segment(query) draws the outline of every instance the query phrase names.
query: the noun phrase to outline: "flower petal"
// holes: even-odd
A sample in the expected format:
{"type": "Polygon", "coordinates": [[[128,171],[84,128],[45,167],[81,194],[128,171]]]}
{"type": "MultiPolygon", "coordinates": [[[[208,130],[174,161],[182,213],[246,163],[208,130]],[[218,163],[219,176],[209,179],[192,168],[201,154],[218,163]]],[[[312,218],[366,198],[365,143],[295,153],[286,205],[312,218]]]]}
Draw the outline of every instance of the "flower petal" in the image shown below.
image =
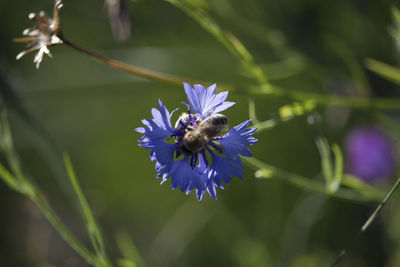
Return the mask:
{"type": "Polygon", "coordinates": [[[197,95],[192,87],[187,83],[183,83],[187,97],[189,103],[190,109],[197,113],[200,113],[197,111],[201,110],[201,108],[197,95]]]}
{"type": "Polygon", "coordinates": [[[208,194],[215,199],[217,198],[216,194],[215,183],[209,178],[210,176],[210,169],[206,164],[205,160],[202,154],[200,154],[199,157],[199,163],[197,167],[192,170],[194,174],[191,178],[192,180],[185,194],[189,194],[194,188],[195,190],[197,198],[200,202],[203,197],[206,190],[208,194]]]}
{"type": "Polygon", "coordinates": [[[242,178],[242,174],[244,171],[242,163],[240,157],[233,158],[229,157],[223,157],[218,155],[211,151],[210,151],[212,158],[212,162],[211,169],[209,174],[210,178],[217,186],[221,186],[223,180],[227,184],[229,184],[231,179],[230,177],[233,175],[242,178]]]}
{"type": "Polygon", "coordinates": [[[171,179],[171,188],[174,189],[178,187],[178,185],[183,193],[186,189],[187,190],[191,183],[194,175],[196,175],[189,163],[189,161],[188,157],[186,157],[181,160],[174,162],[173,167],[170,173],[171,179]]]}
{"type": "Polygon", "coordinates": [[[179,144],[170,144],[163,142],[158,142],[154,144],[154,147],[151,152],[152,159],[153,161],[155,160],[160,164],[164,166],[166,166],[171,165],[174,161],[174,153],[179,144]]]}
{"type": "Polygon", "coordinates": [[[198,84],[194,85],[194,89],[188,84],[184,82],[185,91],[187,95],[190,108],[195,113],[200,115],[203,119],[208,116],[215,114],[224,110],[230,107],[236,103],[232,102],[225,102],[229,92],[222,92],[216,95],[215,93],[216,89],[216,84],[212,85],[206,89],[201,85],[198,84]]]}
{"type": "Polygon", "coordinates": [[[252,145],[258,141],[257,139],[251,136],[256,130],[256,128],[245,129],[249,125],[251,120],[248,120],[231,129],[226,136],[218,141],[223,147],[227,157],[236,158],[240,155],[248,157],[252,157],[251,151],[246,146],[252,145]]]}
{"type": "MultiPolygon", "coordinates": [[[[134,130],[138,132],[144,134],[150,140],[145,142],[159,141],[162,141],[177,132],[172,128],[171,124],[170,119],[173,113],[172,111],[171,115],[167,109],[159,99],[159,110],[153,108],[152,111],[153,119],[147,120],[149,119],[142,120],[142,123],[148,128],[140,127],[134,130]]],[[[144,143],[144,140],[138,141],[144,143]]]]}
{"type": "Polygon", "coordinates": [[[220,105],[215,108],[213,113],[215,114],[225,110],[229,108],[235,104],[236,104],[235,102],[225,101],[224,103],[220,105]]]}

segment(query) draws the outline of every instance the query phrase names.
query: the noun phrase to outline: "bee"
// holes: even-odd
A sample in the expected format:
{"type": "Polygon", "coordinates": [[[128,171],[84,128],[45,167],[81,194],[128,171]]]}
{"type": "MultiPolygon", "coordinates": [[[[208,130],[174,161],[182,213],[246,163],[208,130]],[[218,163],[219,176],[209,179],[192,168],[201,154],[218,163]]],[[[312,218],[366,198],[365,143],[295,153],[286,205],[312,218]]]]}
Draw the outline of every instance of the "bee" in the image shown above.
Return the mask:
{"type": "Polygon", "coordinates": [[[185,133],[186,131],[190,130],[190,131],[194,129],[193,121],[196,125],[198,124],[202,121],[198,119],[194,115],[186,113],[182,113],[180,117],[178,119],[175,124],[175,128],[177,131],[185,133]]]}
{"type": "MultiPolygon", "coordinates": [[[[216,137],[224,133],[228,128],[228,120],[226,116],[222,114],[217,114],[208,117],[203,120],[196,120],[196,125],[189,126],[185,129],[186,133],[181,139],[182,143],[180,147],[181,152],[186,155],[191,155],[202,150],[211,141],[216,137]]],[[[188,116],[187,121],[191,120],[188,116]]],[[[180,124],[178,119],[178,124],[180,124]]]]}

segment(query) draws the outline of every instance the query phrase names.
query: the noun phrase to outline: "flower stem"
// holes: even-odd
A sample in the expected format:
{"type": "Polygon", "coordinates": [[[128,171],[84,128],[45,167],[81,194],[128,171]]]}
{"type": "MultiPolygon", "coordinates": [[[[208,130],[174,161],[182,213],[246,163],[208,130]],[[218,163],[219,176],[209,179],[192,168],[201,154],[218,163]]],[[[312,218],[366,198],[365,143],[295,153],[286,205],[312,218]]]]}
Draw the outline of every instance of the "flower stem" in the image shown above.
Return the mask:
{"type": "Polygon", "coordinates": [[[353,239],[347,246],[347,247],[342,250],[331,265],[329,266],[333,267],[337,265],[352,247],[358,239],[369,227],[379,214],[384,206],[397,188],[400,184],[400,178],[398,178],[398,179],[391,189],[387,194],[383,200],[377,207],[363,225],[359,231],[353,239]]]}
{"type": "Polygon", "coordinates": [[[211,84],[208,82],[193,80],[182,77],[161,73],[134,66],[115,60],[107,58],[101,55],[84,48],[70,41],[62,36],[58,37],[64,42],[62,43],[94,59],[115,69],[119,70],[138,76],[146,78],[152,80],[160,81],[166,83],[173,84],[182,85],[183,82],[187,82],[193,84],[211,84]]]}
{"type": "Polygon", "coordinates": [[[95,255],[85,248],[67,229],[60,219],[51,208],[49,203],[41,193],[40,190],[30,178],[23,170],[17,153],[15,149],[8,122],[6,115],[5,109],[0,109],[0,151],[4,157],[12,171],[13,172],[8,171],[6,167],[0,162],[0,178],[13,189],[29,198],[38,206],[45,216],[55,229],[68,244],[89,263],[97,267],[111,267],[111,265],[106,257],[102,255],[95,255]]]}
{"type": "MultiPolygon", "coordinates": [[[[256,95],[270,96],[285,97],[297,101],[302,101],[313,100],[317,103],[324,105],[337,105],[363,109],[368,109],[372,108],[381,109],[392,109],[400,107],[400,98],[374,98],[368,99],[356,97],[336,96],[303,91],[290,90],[290,91],[276,86],[272,86],[268,83],[266,83],[254,86],[248,86],[245,90],[237,86],[219,83],[219,89],[234,91],[240,93],[245,91],[251,94],[256,95]]],[[[212,83],[205,81],[195,80],[184,77],[166,74],[130,65],[116,60],[110,59],[80,46],[67,39],[61,35],[57,36],[62,40],[64,44],[72,48],[77,51],[113,68],[130,74],[148,79],[181,86],[184,81],[191,84],[202,84],[207,87],[212,83]]]]}
{"type": "Polygon", "coordinates": [[[328,196],[346,200],[361,202],[370,202],[378,199],[379,195],[375,194],[375,191],[369,192],[368,197],[365,196],[366,192],[361,193],[347,188],[340,188],[333,193],[326,190],[326,185],[323,183],[298,175],[275,167],[265,163],[255,158],[241,157],[251,168],[256,170],[255,176],[258,178],[267,179],[276,178],[286,182],[303,190],[308,192],[312,192],[326,195],[328,196]]]}
{"type": "Polygon", "coordinates": [[[104,242],[99,228],[92,212],[81,187],[80,186],[77,178],[70,158],[68,154],[64,153],[63,155],[64,163],[66,169],[69,177],[79,201],[84,217],[86,221],[86,225],[89,236],[98,258],[103,262],[108,263],[110,262],[106,254],[104,246],[104,242]]]}
{"type": "Polygon", "coordinates": [[[255,96],[273,96],[286,98],[292,101],[307,101],[311,100],[318,104],[323,105],[333,105],[349,107],[360,109],[377,109],[381,110],[388,109],[396,109],[400,107],[400,98],[379,97],[367,98],[362,98],[355,96],[344,96],[338,95],[324,94],[316,92],[305,91],[299,90],[288,90],[288,89],[276,86],[275,85],[271,87],[269,92],[265,93],[261,86],[251,86],[247,89],[249,93],[255,96]]]}
{"type": "Polygon", "coordinates": [[[41,210],[46,217],[53,226],[66,242],[79,254],[90,264],[92,264],[98,267],[104,267],[108,266],[101,262],[95,256],[79,243],[79,241],[67,230],[63,224],[50,207],[48,203],[40,193],[36,192],[30,197],[34,202],[41,210]]]}

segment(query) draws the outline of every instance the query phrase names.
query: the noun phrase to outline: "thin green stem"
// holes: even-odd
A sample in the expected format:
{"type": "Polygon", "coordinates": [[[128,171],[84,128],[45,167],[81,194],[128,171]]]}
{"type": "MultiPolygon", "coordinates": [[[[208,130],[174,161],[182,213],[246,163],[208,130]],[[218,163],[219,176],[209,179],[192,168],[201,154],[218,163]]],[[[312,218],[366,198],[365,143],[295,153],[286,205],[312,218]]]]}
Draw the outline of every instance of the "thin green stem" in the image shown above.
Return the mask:
{"type": "Polygon", "coordinates": [[[41,209],[43,213],[49,221],[66,242],[79,254],[90,264],[100,267],[104,267],[109,266],[99,261],[96,256],[92,255],[92,253],[88,251],[85,247],[81,245],[77,239],[68,231],[64,225],[60,220],[55,214],[51,208],[48,203],[44,198],[39,192],[35,192],[31,198],[35,203],[41,209]]]}
{"type": "Polygon", "coordinates": [[[344,158],[343,160],[343,155],[342,151],[338,145],[334,143],[331,148],[334,155],[334,169],[333,180],[331,184],[329,189],[333,192],[335,192],[339,187],[342,181],[343,177],[343,173],[344,169],[343,164],[344,158]]]}
{"type": "Polygon", "coordinates": [[[251,98],[249,101],[249,118],[251,119],[252,125],[254,128],[258,128],[257,129],[256,133],[258,134],[263,130],[265,130],[273,127],[277,125],[278,121],[279,120],[274,119],[270,119],[265,121],[260,122],[257,118],[256,114],[255,105],[254,101],[251,98]]]}
{"type": "Polygon", "coordinates": [[[255,61],[252,55],[241,41],[232,33],[228,31],[224,31],[216,22],[212,17],[192,3],[186,0],[165,0],[180,9],[193,19],[213,36],[239,60],[243,68],[247,73],[252,78],[260,85],[264,92],[269,92],[271,86],[263,70],[255,61]]]}
{"type": "Polygon", "coordinates": [[[328,142],[325,137],[318,136],[315,141],[320,154],[321,160],[321,167],[326,183],[328,189],[333,180],[333,170],[331,154],[330,147],[328,142]]]}
{"type": "MultiPolygon", "coordinates": [[[[351,97],[331,95],[322,94],[318,93],[295,90],[288,90],[275,86],[271,89],[270,95],[274,95],[282,97],[286,97],[293,100],[302,101],[309,100],[313,100],[317,103],[325,105],[333,105],[344,106],[363,109],[391,109],[400,108],[400,98],[367,98],[351,97]]],[[[262,89],[257,87],[253,87],[252,91],[254,94],[265,95],[262,89]]]]}
{"type": "Polygon", "coordinates": [[[381,199],[386,195],[375,187],[365,182],[361,179],[357,177],[350,174],[342,174],[341,184],[350,188],[354,189],[364,195],[368,198],[381,199]]]}
{"type": "Polygon", "coordinates": [[[118,246],[121,253],[125,260],[127,260],[132,263],[136,265],[133,266],[141,267],[145,267],[145,264],[137,248],[128,232],[122,231],[121,231],[116,234],[116,242],[118,246]]]}
{"type": "Polygon", "coordinates": [[[209,82],[199,81],[182,77],[161,73],[134,66],[115,60],[107,58],[101,55],[84,48],[70,41],[62,36],[59,36],[62,40],[64,44],[74,49],[75,50],[88,56],[115,69],[152,80],[160,81],[165,83],[182,85],[183,82],[186,82],[194,84],[199,83],[206,84],[210,84],[209,82]]]}
{"type": "Polygon", "coordinates": [[[334,261],[330,266],[333,267],[337,265],[352,247],[358,239],[370,226],[377,217],[383,208],[394,192],[400,184],[400,178],[398,178],[398,179],[391,189],[386,195],[382,202],[381,202],[359,230],[359,231],[353,239],[348,245],[346,248],[341,251],[334,261]]]}
{"type": "MultiPolygon", "coordinates": [[[[247,87],[246,92],[255,95],[263,95],[285,97],[297,101],[314,100],[316,103],[326,105],[338,105],[364,109],[370,108],[383,109],[389,109],[400,108],[400,99],[394,98],[377,98],[369,99],[354,97],[350,97],[326,95],[318,93],[309,92],[294,90],[288,90],[274,86],[268,83],[247,87]]],[[[75,50],[88,56],[110,67],[130,74],[148,79],[170,84],[181,85],[184,81],[193,84],[202,84],[206,86],[211,85],[210,82],[198,80],[194,80],[189,78],[165,74],[130,65],[116,60],[110,59],[82,47],[61,36],[58,36],[63,40],[63,44],[67,45],[75,50]]],[[[236,86],[229,84],[225,84],[219,83],[219,89],[223,88],[232,91],[243,92],[243,90],[236,86]]]]}
{"type": "Polygon", "coordinates": [[[254,158],[249,158],[243,157],[242,159],[251,167],[256,170],[257,170],[256,175],[257,178],[278,178],[284,181],[305,191],[318,193],[341,199],[353,201],[363,202],[367,202],[377,200],[376,195],[372,195],[372,193],[370,198],[368,198],[363,195],[356,192],[356,191],[345,188],[339,188],[335,193],[331,193],[326,190],[325,184],[284,170],[279,169],[254,158]]]}
{"type": "Polygon", "coordinates": [[[297,117],[305,115],[309,113],[316,108],[315,101],[311,100],[305,101],[300,103],[296,102],[282,106],[279,108],[278,112],[271,114],[272,118],[265,121],[260,121],[257,119],[254,100],[249,100],[249,117],[252,121],[252,126],[258,129],[257,130],[256,134],[260,134],[263,131],[271,128],[275,126],[279,123],[288,121],[297,117]]]}
{"type": "Polygon", "coordinates": [[[5,110],[0,110],[0,147],[13,173],[9,172],[0,162],[0,175],[5,182],[13,189],[31,199],[41,210],[46,217],[56,230],[68,244],[90,264],[92,264],[98,267],[111,267],[111,264],[98,258],[90,252],[82,245],[79,242],[67,229],[52,209],[40,192],[38,188],[29,178],[24,172],[19,159],[18,155],[15,150],[5,110]]]}
{"type": "Polygon", "coordinates": [[[392,82],[398,85],[400,85],[400,68],[395,66],[390,65],[373,59],[367,58],[365,62],[365,64],[366,68],[370,70],[392,82]]]}
{"type": "Polygon", "coordinates": [[[179,8],[196,21],[230,51],[234,55],[238,58],[244,68],[259,85],[256,88],[256,93],[277,95],[287,97],[293,100],[300,100],[300,101],[312,99],[321,104],[332,104],[348,106],[360,108],[400,108],[400,99],[376,99],[372,100],[353,97],[344,97],[324,95],[300,91],[286,90],[271,85],[262,69],[256,64],[253,56],[236,36],[229,32],[222,30],[218,24],[205,12],[199,9],[188,1],[186,0],[165,0],[179,8]]]}
{"type": "Polygon", "coordinates": [[[109,262],[109,261],[105,252],[104,244],[103,239],[98,226],[89,205],[83,192],[76,177],[75,171],[74,171],[71,160],[67,153],[63,155],[63,156],[66,169],[71,182],[78,198],[86,223],[87,230],[93,246],[99,258],[104,262],[109,262]]]}
{"type": "Polygon", "coordinates": [[[17,191],[19,191],[18,183],[17,182],[14,176],[1,164],[0,165],[0,176],[6,184],[12,188],[13,189],[17,191]]]}

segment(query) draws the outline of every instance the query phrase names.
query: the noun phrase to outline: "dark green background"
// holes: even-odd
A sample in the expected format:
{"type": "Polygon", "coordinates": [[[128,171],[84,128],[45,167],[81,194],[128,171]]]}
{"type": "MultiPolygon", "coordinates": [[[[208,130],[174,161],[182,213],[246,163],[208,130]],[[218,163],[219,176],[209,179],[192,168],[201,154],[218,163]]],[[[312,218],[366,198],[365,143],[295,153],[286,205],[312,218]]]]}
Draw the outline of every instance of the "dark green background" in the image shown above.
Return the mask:
{"type": "MultiPolygon", "coordinates": [[[[38,71],[34,66],[32,53],[15,62],[15,57],[25,46],[11,41],[31,25],[26,14],[43,10],[51,14],[53,1],[0,1],[0,66],[33,115],[71,156],[80,182],[101,226],[110,256],[115,260],[122,257],[115,241],[116,235],[122,232],[132,237],[147,266],[327,266],[356,233],[376,205],[352,203],[302,191],[277,179],[257,180],[252,169],[247,167],[243,182],[235,177],[224,191],[219,190],[217,202],[207,195],[199,204],[193,194],[187,196],[177,190],[171,191],[169,182],[160,186],[147,150],[136,146],[140,135],[134,132],[134,128],[141,126],[141,119],[151,117],[150,111],[160,98],[170,110],[185,107],[179,103],[186,101],[183,86],[174,86],[130,76],[100,64],[66,46],[50,47],[53,58],[45,57],[38,71]]],[[[400,6],[398,1],[320,1],[314,0],[284,1],[192,0],[204,7],[222,26],[236,34],[254,55],[256,61],[265,68],[273,83],[289,89],[334,94],[353,95],[357,82],[347,67],[340,50],[362,67],[366,58],[370,57],[392,64],[398,64],[399,53],[387,31],[392,22],[390,8],[393,4],[400,6]],[[288,60],[282,69],[269,64],[288,60]]],[[[61,27],[66,37],[87,48],[121,61],[159,71],[214,82],[247,85],[249,81],[238,61],[217,41],[182,11],[164,1],[128,1],[133,23],[133,36],[127,43],[116,43],[112,36],[103,1],[66,0],[61,11],[61,27]]],[[[0,183],[0,266],[87,266],[81,258],[62,240],[32,203],[0,183]]],[[[86,244],[90,246],[78,207],[72,199],[71,190],[59,159],[46,152],[44,141],[11,108],[9,115],[16,145],[26,168],[48,198],[53,207],[73,233],[86,244]]],[[[252,149],[255,157],[267,163],[312,179],[321,179],[319,154],[314,142],[316,133],[303,116],[277,126],[256,136],[260,140],[252,149]]],[[[394,201],[355,246],[340,266],[400,266],[399,202],[394,201]]],[[[341,145],[348,130],[359,124],[375,124],[372,110],[355,110],[333,107],[318,107],[323,119],[323,130],[328,139],[341,145]]],[[[233,127],[248,118],[248,94],[244,92],[230,93],[229,100],[238,103],[225,112],[233,127]]],[[[291,102],[285,98],[253,96],[259,119],[269,119],[279,107],[291,102]]],[[[391,97],[397,95],[396,86],[366,70],[371,95],[391,97]]]]}

